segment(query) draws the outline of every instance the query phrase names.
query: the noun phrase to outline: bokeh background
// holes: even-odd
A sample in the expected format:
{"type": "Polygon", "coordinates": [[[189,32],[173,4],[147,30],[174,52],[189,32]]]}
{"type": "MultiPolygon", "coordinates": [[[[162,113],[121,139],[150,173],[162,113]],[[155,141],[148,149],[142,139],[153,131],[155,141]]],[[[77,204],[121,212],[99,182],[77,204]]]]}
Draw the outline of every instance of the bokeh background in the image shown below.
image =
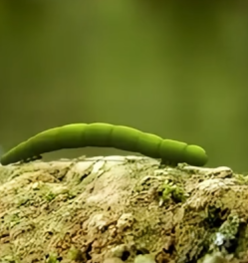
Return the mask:
{"type": "MultiPolygon", "coordinates": [[[[0,0],[0,145],[6,151],[12,146],[45,129],[74,122],[107,122],[132,126],[164,137],[201,145],[207,150],[209,157],[209,166],[226,165],[239,172],[248,172],[248,108],[247,104],[248,88],[248,1],[183,1],[135,0],[55,1],[48,0],[38,1],[24,0],[20,1],[0,0]]],[[[46,160],[63,157],[74,157],[85,154],[90,156],[125,153],[111,149],[86,149],[60,151],[45,155],[46,160]]]]}

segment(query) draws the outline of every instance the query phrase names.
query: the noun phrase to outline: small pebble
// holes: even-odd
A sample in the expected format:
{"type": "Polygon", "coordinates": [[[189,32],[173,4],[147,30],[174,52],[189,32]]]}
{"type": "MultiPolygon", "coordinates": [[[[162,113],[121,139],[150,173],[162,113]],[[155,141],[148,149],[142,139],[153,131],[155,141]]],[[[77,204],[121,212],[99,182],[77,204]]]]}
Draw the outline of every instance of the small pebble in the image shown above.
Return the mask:
{"type": "Polygon", "coordinates": [[[153,256],[149,254],[144,254],[146,255],[140,255],[136,256],[135,261],[134,259],[134,263],[156,263],[154,258],[153,256]]]}

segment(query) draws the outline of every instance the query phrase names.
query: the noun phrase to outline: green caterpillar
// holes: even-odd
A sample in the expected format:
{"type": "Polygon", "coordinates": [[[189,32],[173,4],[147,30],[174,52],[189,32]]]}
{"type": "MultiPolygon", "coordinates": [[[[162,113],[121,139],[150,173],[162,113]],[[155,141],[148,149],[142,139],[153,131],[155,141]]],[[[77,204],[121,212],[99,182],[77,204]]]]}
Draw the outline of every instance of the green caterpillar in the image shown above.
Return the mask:
{"type": "Polygon", "coordinates": [[[69,148],[76,148],[89,146],[104,147],[111,147],[123,150],[137,152],[153,158],[160,158],[164,162],[176,163],[181,163],[185,162],[192,165],[203,166],[207,161],[207,156],[205,152],[201,147],[194,145],[188,145],[185,143],[177,141],[165,139],[150,133],[145,133],[131,127],[114,125],[102,123],[97,123],[85,124],[71,124],[46,130],[32,137],[13,148],[1,157],[1,161],[2,165],[6,165],[12,163],[29,160],[43,153],[69,148]]]}

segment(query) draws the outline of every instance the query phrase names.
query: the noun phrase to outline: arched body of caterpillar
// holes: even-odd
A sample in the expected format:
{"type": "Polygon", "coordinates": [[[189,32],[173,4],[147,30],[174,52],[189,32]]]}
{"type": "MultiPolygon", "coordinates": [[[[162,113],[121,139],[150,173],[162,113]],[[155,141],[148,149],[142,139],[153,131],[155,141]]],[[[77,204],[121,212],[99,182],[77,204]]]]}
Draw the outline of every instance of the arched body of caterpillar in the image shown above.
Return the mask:
{"type": "Polygon", "coordinates": [[[201,166],[205,165],[208,159],[204,149],[196,145],[189,145],[183,142],[173,140],[165,139],[153,134],[142,132],[139,130],[125,126],[114,125],[103,123],[94,123],[88,124],[81,123],[77,124],[71,124],[46,130],[32,137],[13,148],[1,157],[1,161],[2,165],[6,165],[12,163],[29,160],[44,153],[62,149],[85,147],[89,146],[96,147],[110,147],[128,151],[140,153],[149,157],[162,159],[162,162],[176,163],[187,163],[192,165],[201,166]]]}

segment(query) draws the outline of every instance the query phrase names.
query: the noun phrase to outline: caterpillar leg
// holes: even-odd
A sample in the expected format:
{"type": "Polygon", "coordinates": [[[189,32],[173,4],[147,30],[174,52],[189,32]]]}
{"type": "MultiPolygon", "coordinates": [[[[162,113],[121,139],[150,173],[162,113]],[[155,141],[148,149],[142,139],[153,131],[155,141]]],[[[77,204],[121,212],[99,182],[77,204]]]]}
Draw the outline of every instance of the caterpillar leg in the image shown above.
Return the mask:
{"type": "Polygon", "coordinates": [[[34,156],[27,159],[23,161],[23,163],[27,163],[42,159],[42,156],[40,155],[36,155],[38,156],[34,156]]]}

